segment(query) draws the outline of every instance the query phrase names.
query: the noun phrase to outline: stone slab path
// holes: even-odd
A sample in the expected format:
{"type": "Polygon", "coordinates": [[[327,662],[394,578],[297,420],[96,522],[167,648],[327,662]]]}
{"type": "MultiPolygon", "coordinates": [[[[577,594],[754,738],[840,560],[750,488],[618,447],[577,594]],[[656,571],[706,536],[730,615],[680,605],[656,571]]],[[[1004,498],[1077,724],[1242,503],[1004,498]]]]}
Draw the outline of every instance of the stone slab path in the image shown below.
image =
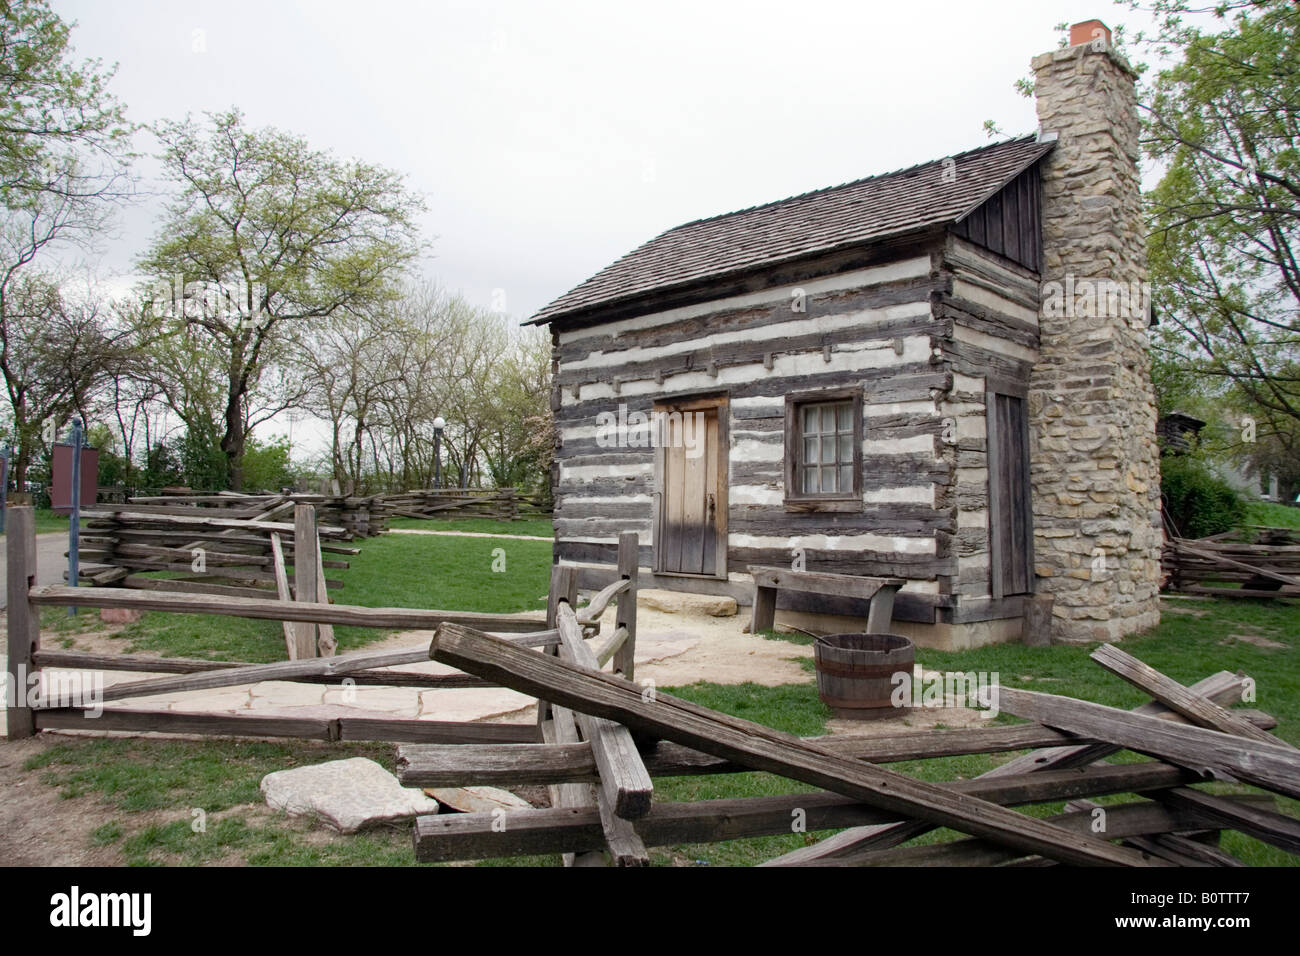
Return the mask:
{"type": "MultiPolygon", "coordinates": [[[[535,699],[504,688],[439,689],[397,688],[306,684],[278,681],[266,681],[250,685],[126,699],[109,703],[108,708],[319,718],[370,717],[454,721],[485,721],[530,724],[535,720],[535,699]]],[[[774,686],[814,682],[815,678],[800,662],[812,656],[812,646],[762,638],[743,633],[749,617],[746,610],[735,616],[713,617],[700,610],[669,612],[639,603],[636,678],[659,687],[683,686],[698,682],[774,686]]],[[[963,708],[945,707],[917,710],[896,719],[865,721],[831,720],[828,725],[829,732],[873,735],[946,727],[977,726],[983,722],[976,711],[963,708]]],[[[366,646],[367,652],[429,647],[432,631],[407,631],[366,646]]],[[[104,672],[104,686],[168,675],[148,673],[104,672]]],[[[430,660],[393,669],[432,674],[456,673],[453,669],[430,660]]],[[[601,634],[612,633],[616,609],[611,608],[601,620],[601,634]]],[[[3,712],[0,708],[0,733],[3,729],[3,712]]]]}
{"type": "MultiPolygon", "coordinates": [[[[250,685],[124,699],[107,704],[107,708],[327,718],[351,716],[456,721],[532,722],[535,718],[535,699],[504,688],[437,689],[399,688],[310,684],[266,680],[250,685]]],[[[662,687],[705,681],[728,684],[752,682],[768,686],[812,681],[798,660],[811,656],[811,647],[752,637],[742,631],[748,616],[717,618],[701,614],[668,613],[638,606],[637,679],[662,687]]],[[[406,631],[366,646],[367,653],[430,646],[432,631],[406,631]]],[[[104,672],[105,687],[167,675],[139,672],[104,672]]],[[[393,669],[430,674],[457,673],[453,668],[431,661],[399,666],[393,669]]],[[[616,609],[611,608],[602,620],[602,635],[612,633],[616,609]]]]}

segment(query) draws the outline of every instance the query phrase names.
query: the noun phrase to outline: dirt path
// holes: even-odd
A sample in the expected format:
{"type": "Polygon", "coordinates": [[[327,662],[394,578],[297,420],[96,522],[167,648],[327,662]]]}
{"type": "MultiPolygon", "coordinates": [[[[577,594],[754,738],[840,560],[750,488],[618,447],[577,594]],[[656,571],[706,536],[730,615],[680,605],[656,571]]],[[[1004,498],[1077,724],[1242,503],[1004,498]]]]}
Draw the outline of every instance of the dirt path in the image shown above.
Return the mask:
{"type": "Polygon", "coordinates": [[[56,788],[43,783],[38,772],[24,771],[23,766],[28,759],[53,745],[59,738],[47,736],[0,743],[0,832],[5,834],[6,845],[5,866],[104,866],[121,864],[120,853],[112,847],[94,847],[91,836],[94,830],[108,819],[108,811],[90,798],[63,799],[56,788]]]}

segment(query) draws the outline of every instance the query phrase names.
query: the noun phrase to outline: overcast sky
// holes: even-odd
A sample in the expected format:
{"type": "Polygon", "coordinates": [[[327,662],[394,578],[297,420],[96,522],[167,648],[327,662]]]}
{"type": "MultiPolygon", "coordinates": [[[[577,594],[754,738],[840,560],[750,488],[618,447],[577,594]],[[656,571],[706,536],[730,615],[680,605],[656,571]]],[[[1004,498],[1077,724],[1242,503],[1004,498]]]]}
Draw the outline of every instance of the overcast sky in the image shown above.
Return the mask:
{"type": "MultiPolygon", "coordinates": [[[[432,249],[424,271],[480,306],[499,305],[521,320],[640,243],[679,223],[915,164],[985,144],[984,120],[992,118],[1009,137],[1036,129],[1033,103],[1013,90],[1034,55],[1057,47],[1056,23],[1099,18],[1114,27],[1127,12],[1105,0],[930,0],[830,2],[455,2],[292,0],[51,0],[56,13],[79,24],[72,36],[78,57],[98,57],[119,68],[111,87],[137,124],[239,107],[253,126],[273,126],[302,136],[315,146],[397,169],[429,203],[423,227],[432,249]]],[[[138,162],[145,196],[122,215],[93,270],[114,289],[155,233],[160,200],[156,161],[138,162]]],[[[142,133],[136,148],[151,154],[157,143],[142,133]]]]}
{"type": "MultiPolygon", "coordinates": [[[[72,36],[78,54],[119,64],[112,87],[136,123],[240,107],[253,125],[282,127],[321,147],[400,170],[429,201],[424,230],[432,242],[428,273],[483,306],[501,289],[508,312],[523,319],[634,246],[682,222],[910,165],[987,143],[982,122],[993,118],[1009,136],[1034,131],[1033,104],[1012,89],[1033,55],[1056,47],[1055,23],[1099,17],[1114,27],[1122,10],[1104,0],[784,2],[588,3],[229,0],[52,0],[57,13],[80,24],[72,36]]],[[[156,229],[157,199],[145,198],[121,217],[120,234],[107,241],[97,272],[106,277],[126,271],[156,229]]],[[[156,144],[141,135],[137,147],[152,152],[156,144]]],[[[147,187],[156,165],[142,162],[147,187]]]]}

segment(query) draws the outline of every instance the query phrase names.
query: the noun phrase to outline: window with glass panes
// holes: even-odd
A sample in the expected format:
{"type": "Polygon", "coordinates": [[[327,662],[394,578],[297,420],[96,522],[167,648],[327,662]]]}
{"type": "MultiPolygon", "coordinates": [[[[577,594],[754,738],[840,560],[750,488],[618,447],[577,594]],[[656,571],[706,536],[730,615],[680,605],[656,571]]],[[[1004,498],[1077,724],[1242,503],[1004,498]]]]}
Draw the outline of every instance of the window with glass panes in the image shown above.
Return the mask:
{"type": "Polygon", "coordinates": [[[830,494],[851,494],[853,490],[854,450],[854,410],[852,401],[838,401],[829,403],[805,404],[799,408],[802,455],[798,466],[800,491],[807,495],[830,494]]]}

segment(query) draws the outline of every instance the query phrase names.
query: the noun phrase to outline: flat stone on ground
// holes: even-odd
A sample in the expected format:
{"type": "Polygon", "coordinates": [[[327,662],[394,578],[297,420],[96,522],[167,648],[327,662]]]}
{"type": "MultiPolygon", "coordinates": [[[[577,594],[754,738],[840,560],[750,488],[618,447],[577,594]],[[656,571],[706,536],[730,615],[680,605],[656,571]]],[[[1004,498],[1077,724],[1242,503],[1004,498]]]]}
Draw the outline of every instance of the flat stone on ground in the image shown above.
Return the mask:
{"type": "Polygon", "coordinates": [[[317,814],[331,827],[343,833],[353,833],[366,828],[406,820],[418,815],[436,813],[439,805],[416,788],[403,788],[396,777],[373,760],[357,757],[270,773],[261,780],[260,788],[269,807],[295,815],[317,814]]]}
{"type": "Polygon", "coordinates": [[[637,592],[638,604],[666,613],[701,614],[716,617],[726,617],[735,616],[738,610],[737,603],[732,597],[676,592],[660,589],[645,589],[637,592]]]}
{"type": "Polygon", "coordinates": [[[425,788],[424,793],[437,800],[439,804],[457,811],[469,813],[478,812],[490,812],[498,808],[508,810],[531,808],[531,804],[509,791],[489,786],[470,786],[451,788],[425,788]]]}

